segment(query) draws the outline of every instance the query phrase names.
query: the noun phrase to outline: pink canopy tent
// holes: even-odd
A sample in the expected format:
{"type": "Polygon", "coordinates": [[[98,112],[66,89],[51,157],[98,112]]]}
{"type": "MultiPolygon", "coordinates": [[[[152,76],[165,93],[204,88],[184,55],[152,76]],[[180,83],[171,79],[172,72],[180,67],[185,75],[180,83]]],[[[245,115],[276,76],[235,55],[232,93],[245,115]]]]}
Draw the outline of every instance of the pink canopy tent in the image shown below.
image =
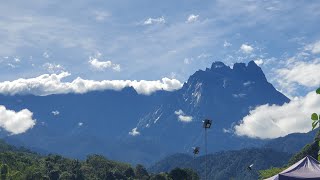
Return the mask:
{"type": "Polygon", "coordinates": [[[318,161],[312,157],[311,156],[307,156],[302,159],[285,170],[278,174],[269,178],[265,179],[266,180],[299,180],[303,179],[314,180],[320,180],[320,165],[318,161]]]}

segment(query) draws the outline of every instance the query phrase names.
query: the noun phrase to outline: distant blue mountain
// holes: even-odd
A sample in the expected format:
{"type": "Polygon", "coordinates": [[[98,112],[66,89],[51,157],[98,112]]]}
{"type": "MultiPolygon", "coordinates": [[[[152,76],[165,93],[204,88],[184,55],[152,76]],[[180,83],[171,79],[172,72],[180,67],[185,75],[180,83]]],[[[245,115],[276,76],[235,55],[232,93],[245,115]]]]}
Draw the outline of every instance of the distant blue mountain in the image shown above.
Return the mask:
{"type": "MultiPolygon", "coordinates": [[[[78,158],[83,158],[88,154],[97,153],[105,155],[110,158],[135,163],[149,164],[169,154],[177,152],[190,152],[192,146],[203,146],[204,132],[201,121],[206,118],[213,119],[213,126],[208,132],[208,148],[210,153],[222,150],[239,149],[245,147],[255,147],[263,145],[264,141],[235,136],[232,132],[232,127],[247,114],[251,108],[264,104],[275,104],[280,105],[290,101],[287,97],[276,90],[267,80],[260,67],[252,61],[247,64],[241,63],[235,63],[232,69],[221,62],[214,62],[211,67],[194,73],[183,86],[180,90],[172,92],[159,91],[149,96],[140,95],[132,88],[126,88],[121,91],[114,91],[110,90],[89,92],[85,94],[64,94],[44,96],[24,95],[7,96],[1,95],[0,102],[9,109],[18,110],[27,108],[34,113],[34,118],[37,119],[37,124],[34,128],[23,134],[6,137],[7,141],[34,149],[40,149],[44,152],[51,152],[78,158]],[[128,134],[134,127],[141,134],[134,136],[128,134]],[[192,118],[192,122],[182,122],[179,118],[186,121],[192,118]],[[58,111],[59,115],[54,115],[51,111],[58,111]]],[[[7,135],[2,132],[2,136],[7,135]]]]}

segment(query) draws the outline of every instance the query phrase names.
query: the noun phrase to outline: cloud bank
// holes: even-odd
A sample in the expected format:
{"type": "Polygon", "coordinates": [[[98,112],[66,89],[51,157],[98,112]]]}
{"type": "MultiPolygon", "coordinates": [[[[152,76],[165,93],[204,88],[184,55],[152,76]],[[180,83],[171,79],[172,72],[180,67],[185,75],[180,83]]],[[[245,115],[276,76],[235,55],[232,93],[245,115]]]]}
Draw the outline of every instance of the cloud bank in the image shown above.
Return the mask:
{"type": "Polygon", "coordinates": [[[71,75],[71,74],[67,72],[63,72],[59,74],[44,74],[34,78],[25,79],[21,78],[13,81],[8,81],[0,82],[0,93],[8,95],[23,94],[30,94],[43,96],[53,94],[80,93],[85,93],[90,91],[103,90],[114,90],[119,91],[126,87],[133,87],[137,92],[139,94],[149,95],[154,92],[159,90],[172,91],[182,88],[182,83],[175,79],[163,78],[160,80],[150,81],[142,80],[138,81],[134,80],[104,80],[100,81],[90,80],[86,80],[78,77],[71,82],[62,82],[62,79],[71,75]]]}
{"type": "Polygon", "coordinates": [[[14,112],[16,111],[6,109],[6,107],[2,105],[0,105],[0,127],[11,133],[12,135],[19,134],[26,132],[27,130],[32,128],[36,123],[36,120],[32,119],[32,117],[33,113],[27,109],[24,109],[18,112],[14,112]]]}
{"type": "Polygon", "coordinates": [[[320,96],[315,93],[316,92],[311,92],[304,97],[295,99],[290,102],[283,105],[284,106],[272,105],[268,105],[268,104],[256,107],[256,108],[250,111],[249,115],[243,118],[240,124],[234,127],[235,133],[240,136],[247,136],[253,138],[259,138],[263,139],[272,138],[282,137],[291,133],[299,132],[304,133],[308,132],[312,129],[311,126],[311,114],[315,112],[319,112],[320,108],[320,96]]]}

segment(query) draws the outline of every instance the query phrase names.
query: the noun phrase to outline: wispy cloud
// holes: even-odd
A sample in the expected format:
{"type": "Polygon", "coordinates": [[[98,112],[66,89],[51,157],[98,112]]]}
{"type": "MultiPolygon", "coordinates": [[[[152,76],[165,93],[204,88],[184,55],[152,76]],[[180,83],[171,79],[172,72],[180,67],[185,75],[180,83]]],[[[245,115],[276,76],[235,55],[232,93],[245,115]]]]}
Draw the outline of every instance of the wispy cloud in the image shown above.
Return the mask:
{"type": "Polygon", "coordinates": [[[162,15],[161,17],[155,18],[149,18],[142,23],[145,25],[160,24],[162,24],[166,23],[165,19],[162,15]]]}
{"type": "Polygon", "coordinates": [[[193,23],[197,21],[198,21],[199,17],[199,15],[192,14],[190,15],[189,15],[186,22],[189,23],[193,23]]]}
{"type": "Polygon", "coordinates": [[[94,14],[95,20],[100,22],[104,21],[109,17],[111,16],[111,13],[106,11],[94,11],[93,14],[94,14]]]}
{"type": "Polygon", "coordinates": [[[54,116],[58,116],[60,113],[60,112],[56,110],[51,112],[54,116]]]}
{"type": "Polygon", "coordinates": [[[129,132],[129,135],[133,136],[137,136],[141,134],[140,133],[137,129],[137,128],[138,127],[134,128],[129,132]]]}
{"type": "Polygon", "coordinates": [[[242,44],[240,48],[240,50],[244,53],[249,54],[253,52],[254,48],[251,46],[246,44],[242,44]]]}
{"type": "Polygon", "coordinates": [[[228,47],[232,46],[232,44],[230,42],[226,41],[225,40],[223,45],[225,48],[228,47]]]}
{"type": "Polygon", "coordinates": [[[89,61],[90,66],[94,69],[100,71],[104,71],[105,69],[109,69],[109,68],[115,71],[120,72],[121,70],[121,68],[119,64],[115,64],[110,61],[100,61],[96,58],[94,57],[90,57],[88,63],[89,61]]]}
{"type": "Polygon", "coordinates": [[[64,71],[65,71],[65,69],[62,65],[53,63],[46,63],[41,66],[48,72],[51,73],[60,73],[64,71]]]}
{"type": "Polygon", "coordinates": [[[187,123],[192,121],[193,119],[193,117],[191,116],[186,115],[181,109],[174,112],[176,114],[179,121],[187,123]]]}
{"type": "Polygon", "coordinates": [[[299,86],[302,86],[309,89],[313,88],[317,88],[320,84],[320,76],[319,72],[320,66],[320,60],[316,59],[312,61],[299,61],[294,58],[289,58],[287,61],[288,64],[284,67],[279,68],[275,70],[275,81],[277,82],[281,89],[285,91],[285,93],[291,94],[296,91],[299,86]]]}

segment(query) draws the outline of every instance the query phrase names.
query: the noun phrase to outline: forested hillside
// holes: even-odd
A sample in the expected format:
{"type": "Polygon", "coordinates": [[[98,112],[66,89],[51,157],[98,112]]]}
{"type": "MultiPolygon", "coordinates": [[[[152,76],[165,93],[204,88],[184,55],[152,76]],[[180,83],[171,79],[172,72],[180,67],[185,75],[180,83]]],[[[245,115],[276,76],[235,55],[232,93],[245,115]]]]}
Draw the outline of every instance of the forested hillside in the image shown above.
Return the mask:
{"type": "MultiPolygon", "coordinates": [[[[283,152],[278,152],[271,149],[262,148],[264,149],[245,149],[234,151],[230,151],[220,152],[208,155],[207,159],[208,167],[208,179],[236,179],[243,180],[258,179],[259,175],[258,170],[267,168],[273,166],[282,166],[288,161],[291,156],[290,154],[283,152]],[[248,166],[253,164],[252,170],[248,170],[248,166]]],[[[201,177],[205,177],[205,156],[202,156],[194,158],[192,156],[185,154],[175,154],[164,159],[156,163],[156,164],[149,168],[149,172],[164,172],[169,171],[177,167],[182,168],[190,168],[196,171],[201,177]]]]}
{"type": "Polygon", "coordinates": [[[22,148],[18,148],[9,145],[1,140],[0,143],[0,180],[10,179],[19,180],[19,179],[34,180],[42,180],[46,179],[55,180],[83,180],[87,179],[94,180],[110,180],[114,179],[133,180],[137,179],[142,180],[161,180],[184,179],[196,180],[199,179],[198,175],[190,169],[181,169],[177,168],[167,173],[153,174],[149,174],[141,164],[134,167],[128,164],[109,160],[100,155],[90,155],[83,161],[73,159],[65,158],[59,155],[53,155],[43,156],[22,148]]]}

